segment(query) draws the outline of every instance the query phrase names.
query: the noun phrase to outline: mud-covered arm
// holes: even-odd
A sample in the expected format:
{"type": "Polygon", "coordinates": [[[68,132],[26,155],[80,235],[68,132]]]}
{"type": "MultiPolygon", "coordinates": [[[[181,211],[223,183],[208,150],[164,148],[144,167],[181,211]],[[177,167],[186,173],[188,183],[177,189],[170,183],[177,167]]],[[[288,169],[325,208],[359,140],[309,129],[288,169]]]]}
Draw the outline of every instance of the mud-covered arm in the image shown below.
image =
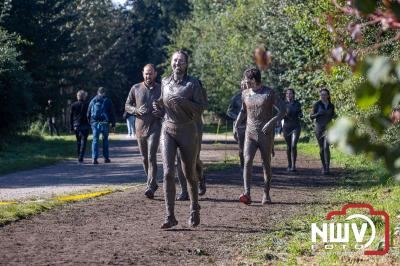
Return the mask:
{"type": "Polygon", "coordinates": [[[165,109],[163,105],[162,104],[158,104],[157,105],[157,101],[160,101],[161,98],[161,103],[162,103],[162,91],[161,89],[160,96],[160,97],[153,102],[152,105],[152,115],[155,117],[160,118],[164,117],[165,113],[165,109]]]}
{"type": "Polygon", "coordinates": [[[189,111],[188,112],[192,113],[196,116],[200,116],[203,112],[208,106],[208,102],[206,90],[205,90],[200,81],[197,81],[193,83],[193,95],[191,100],[186,99],[182,98],[180,99],[182,107],[189,111]]]}
{"type": "Polygon", "coordinates": [[[241,125],[244,120],[246,119],[247,113],[247,109],[244,101],[243,100],[241,109],[238,115],[234,124],[234,129],[235,129],[240,125],[241,125]]]}
{"type": "Polygon", "coordinates": [[[272,130],[274,128],[275,128],[277,121],[280,121],[286,114],[286,106],[283,100],[276,96],[275,92],[273,91],[272,90],[272,95],[274,107],[275,108],[277,112],[275,116],[274,116],[266,123],[262,129],[263,133],[266,134],[272,130]]]}
{"type": "Polygon", "coordinates": [[[137,115],[136,99],[135,96],[135,87],[132,87],[128,95],[125,105],[125,111],[130,114],[135,115],[137,115]]]}

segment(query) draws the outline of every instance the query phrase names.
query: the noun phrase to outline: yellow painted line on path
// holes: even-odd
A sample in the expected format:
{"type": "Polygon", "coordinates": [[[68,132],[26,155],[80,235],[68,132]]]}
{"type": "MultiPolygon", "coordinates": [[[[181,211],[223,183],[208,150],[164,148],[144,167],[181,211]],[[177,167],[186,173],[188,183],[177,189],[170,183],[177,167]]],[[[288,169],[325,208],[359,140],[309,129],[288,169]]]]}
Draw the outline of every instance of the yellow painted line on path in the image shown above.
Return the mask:
{"type": "Polygon", "coordinates": [[[142,184],[138,184],[140,185],[135,185],[117,189],[109,189],[101,191],[94,192],[81,194],[76,195],[60,196],[53,198],[53,200],[69,202],[67,201],[78,201],[91,198],[98,197],[113,193],[119,191],[124,191],[128,189],[137,187],[142,186],[144,185],[142,184]]]}
{"type": "Polygon", "coordinates": [[[62,201],[77,201],[81,200],[86,199],[97,197],[109,194],[115,191],[113,190],[103,190],[105,191],[101,191],[95,192],[82,194],[65,196],[60,196],[53,198],[53,200],[62,201]]]}
{"type": "Polygon", "coordinates": [[[18,202],[4,202],[0,201],[0,206],[9,205],[15,204],[18,202]]]}

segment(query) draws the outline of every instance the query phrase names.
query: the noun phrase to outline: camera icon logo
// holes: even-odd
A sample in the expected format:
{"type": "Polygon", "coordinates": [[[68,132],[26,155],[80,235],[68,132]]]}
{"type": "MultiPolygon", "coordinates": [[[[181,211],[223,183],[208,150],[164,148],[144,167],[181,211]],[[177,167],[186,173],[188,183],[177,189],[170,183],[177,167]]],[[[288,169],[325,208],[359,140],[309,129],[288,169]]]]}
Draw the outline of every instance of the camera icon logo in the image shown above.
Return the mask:
{"type": "Polygon", "coordinates": [[[377,211],[369,204],[345,204],[340,211],[332,211],[327,214],[326,220],[331,222],[323,222],[322,226],[318,223],[312,223],[311,230],[312,248],[314,251],[318,249],[330,252],[335,251],[343,252],[362,251],[364,255],[383,255],[389,252],[390,238],[390,228],[389,215],[384,211],[377,211]],[[352,210],[351,211],[363,209],[363,213],[348,213],[352,210]],[[384,241],[379,241],[378,236],[379,230],[384,241]],[[377,248],[373,249],[372,245],[377,242],[378,241],[377,248]],[[341,220],[337,222],[332,221],[335,217],[341,220]],[[368,213],[364,214],[366,210],[368,213]]]}

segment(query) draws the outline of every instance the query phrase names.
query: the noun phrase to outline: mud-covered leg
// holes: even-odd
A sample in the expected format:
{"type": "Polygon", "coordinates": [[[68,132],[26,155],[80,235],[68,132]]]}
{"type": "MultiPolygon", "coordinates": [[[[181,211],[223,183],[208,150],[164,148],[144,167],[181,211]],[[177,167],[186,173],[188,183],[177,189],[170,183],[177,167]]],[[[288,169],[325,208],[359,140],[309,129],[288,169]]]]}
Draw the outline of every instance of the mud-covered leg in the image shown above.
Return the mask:
{"type": "MultiPolygon", "coordinates": [[[[197,140],[197,136],[194,143],[186,143],[183,145],[179,145],[179,149],[181,154],[182,169],[187,180],[189,191],[189,195],[191,203],[190,212],[190,217],[188,222],[190,226],[197,226],[200,222],[200,206],[198,202],[198,178],[195,169],[197,157],[197,148],[196,144],[197,140]],[[192,148],[195,147],[195,150],[192,148]]],[[[185,140],[191,142],[194,140],[185,140]]]]}
{"type": "Polygon", "coordinates": [[[270,191],[271,185],[272,176],[271,161],[272,144],[267,138],[265,139],[260,139],[259,144],[260,152],[263,163],[263,172],[264,182],[262,204],[266,204],[271,203],[270,191]]]}
{"type": "Polygon", "coordinates": [[[181,189],[181,193],[178,195],[177,200],[182,201],[190,200],[189,199],[189,197],[187,185],[187,181],[184,175],[182,168],[181,158],[179,150],[178,149],[177,158],[177,173],[178,179],[181,189]]]}
{"type": "Polygon", "coordinates": [[[244,150],[245,134],[244,132],[238,132],[238,137],[239,153],[240,163],[241,169],[243,172],[244,166],[244,150]]]}
{"type": "Polygon", "coordinates": [[[244,188],[244,192],[245,193],[240,196],[240,201],[246,204],[250,204],[251,202],[250,187],[252,172],[253,162],[257,148],[257,142],[251,139],[247,138],[245,139],[244,150],[244,169],[243,174],[244,188]]]}
{"type": "Polygon", "coordinates": [[[203,164],[200,158],[201,146],[202,142],[203,128],[202,124],[198,124],[200,125],[197,125],[198,133],[197,153],[196,164],[195,169],[197,177],[199,181],[199,195],[201,196],[205,194],[206,192],[206,179],[204,175],[203,166],[203,164]]]}
{"type": "Polygon", "coordinates": [[[157,178],[157,152],[159,144],[160,136],[160,132],[154,132],[149,136],[147,141],[148,143],[148,186],[154,194],[154,192],[158,189],[157,178]]]}
{"type": "Polygon", "coordinates": [[[178,222],[176,221],[174,213],[175,199],[176,190],[175,185],[175,161],[177,146],[175,139],[165,132],[163,132],[161,139],[161,149],[163,160],[163,173],[164,171],[163,185],[165,201],[166,209],[166,214],[165,221],[161,228],[165,229],[177,225],[178,222]]]}

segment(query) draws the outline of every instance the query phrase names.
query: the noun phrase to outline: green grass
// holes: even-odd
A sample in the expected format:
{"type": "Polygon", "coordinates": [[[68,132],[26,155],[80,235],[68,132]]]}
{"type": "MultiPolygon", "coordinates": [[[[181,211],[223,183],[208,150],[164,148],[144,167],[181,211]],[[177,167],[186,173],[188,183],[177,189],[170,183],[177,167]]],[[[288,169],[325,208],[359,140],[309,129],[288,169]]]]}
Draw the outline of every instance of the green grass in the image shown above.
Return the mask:
{"type": "MultiPolygon", "coordinates": [[[[394,237],[393,231],[400,231],[400,218],[395,218],[400,215],[400,185],[393,182],[388,173],[380,162],[371,162],[364,156],[348,155],[332,148],[332,164],[345,169],[345,174],[339,182],[341,186],[333,191],[328,192],[324,202],[328,201],[328,204],[317,204],[308,209],[302,214],[281,223],[258,239],[250,241],[246,250],[247,262],[257,265],[270,263],[280,265],[316,264],[321,265],[340,265],[355,264],[361,261],[366,264],[381,264],[392,265],[400,263],[400,254],[395,252],[382,256],[368,256],[326,253],[314,255],[311,254],[311,222],[321,222],[329,211],[340,208],[347,203],[369,203],[377,210],[385,210],[391,218],[391,245],[400,246],[400,236],[394,237]]],[[[312,142],[310,143],[299,143],[299,152],[310,156],[317,157],[319,153],[318,146],[312,142]]],[[[382,229],[383,224],[378,224],[378,231],[382,229]]]]}
{"type": "Polygon", "coordinates": [[[4,174],[12,172],[40,167],[54,163],[67,158],[71,158],[75,157],[76,148],[75,143],[75,136],[72,135],[56,137],[44,136],[36,136],[18,135],[8,139],[0,152],[0,174],[4,174]]]}
{"type": "Polygon", "coordinates": [[[218,134],[232,133],[233,129],[233,125],[232,122],[228,122],[230,121],[223,123],[219,124],[205,124],[203,128],[203,132],[205,133],[218,134]]]}
{"type": "Polygon", "coordinates": [[[15,221],[26,218],[35,214],[37,214],[58,206],[65,204],[63,202],[55,201],[43,201],[45,202],[40,202],[18,203],[4,206],[0,206],[0,225],[2,225],[15,221]]]}
{"type": "MultiPolygon", "coordinates": [[[[111,188],[93,189],[85,190],[78,193],[68,193],[64,195],[60,195],[56,197],[51,198],[31,200],[27,201],[8,202],[0,202],[0,211],[0,225],[4,225],[14,221],[30,217],[30,216],[38,214],[51,209],[57,207],[67,204],[71,202],[76,202],[89,200],[94,198],[103,196],[112,193],[116,192],[120,192],[133,187],[131,186],[129,187],[111,188]]],[[[134,187],[138,187],[141,185],[137,185],[134,187]]]]}

